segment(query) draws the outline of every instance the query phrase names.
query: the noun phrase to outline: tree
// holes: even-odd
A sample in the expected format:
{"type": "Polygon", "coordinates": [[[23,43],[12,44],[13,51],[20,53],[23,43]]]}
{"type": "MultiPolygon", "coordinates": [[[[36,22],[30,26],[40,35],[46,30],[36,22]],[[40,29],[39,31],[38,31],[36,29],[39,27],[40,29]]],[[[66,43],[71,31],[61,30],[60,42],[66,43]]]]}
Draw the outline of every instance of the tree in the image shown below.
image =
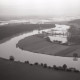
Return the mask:
{"type": "Polygon", "coordinates": [[[44,64],[44,68],[47,68],[47,64],[44,64]]]}
{"type": "Polygon", "coordinates": [[[65,64],[63,64],[63,69],[66,70],[67,69],[67,65],[65,64]]]}
{"type": "Polygon", "coordinates": [[[73,55],[74,59],[72,60],[77,61],[78,55],[77,53],[73,53],[73,55]]]}
{"type": "Polygon", "coordinates": [[[37,61],[35,64],[34,62],[34,65],[38,65],[37,61]]]}
{"type": "Polygon", "coordinates": [[[73,57],[78,57],[78,54],[77,53],[73,53],[73,57]]]}
{"type": "Polygon", "coordinates": [[[58,67],[55,65],[53,65],[53,69],[56,69],[58,67]]]}
{"type": "Polygon", "coordinates": [[[14,57],[12,56],[10,56],[9,60],[12,61],[14,61],[14,57]]]}
{"type": "Polygon", "coordinates": [[[43,66],[43,63],[41,63],[41,66],[43,66]]]}
{"type": "Polygon", "coordinates": [[[29,61],[25,61],[25,63],[29,64],[29,61]]]}

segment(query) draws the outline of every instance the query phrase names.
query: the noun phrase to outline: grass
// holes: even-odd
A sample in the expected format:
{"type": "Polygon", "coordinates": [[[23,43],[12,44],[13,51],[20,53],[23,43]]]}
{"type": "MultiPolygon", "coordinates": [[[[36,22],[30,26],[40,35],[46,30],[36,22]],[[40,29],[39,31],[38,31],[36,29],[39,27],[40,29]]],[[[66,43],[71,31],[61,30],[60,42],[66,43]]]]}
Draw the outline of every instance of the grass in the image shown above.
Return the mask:
{"type": "Polygon", "coordinates": [[[54,24],[9,24],[7,25],[0,26],[0,40],[4,39],[5,38],[13,36],[18,34],[23,33],[34,30],[35,29],[39,29],[40,26],[42,29],[46,28],[50,28],[54,27],[54,24]]]}
{"type": "MultiPolygon", "coordinates": [[[[27,50],[32,52],[41,53],[45,54],[54,55],[59,52],[63,50],[67,50],[65,49],[69,48],[69,46],[63,45],[52,43],[48,41],[40,35],[41,36],[37,35],[33,35],[35,36],[30,36],[25,38],[21,40],[16,44],[17,46],[18,47],[24,50],[27,50]]],[[[61,56],[62,56],[62,55],[61,54],[61,56]]]]}
{"type": "Polygon", "coordinates": [[[68,72],[62,71],[58,71],[50,69],[44,68],[40,66],[35,65],[31,65],[24,63],[19,62],[15,62],[0,58],[0,80],[80,80],[80,73],[68,72]]]}
{"type": "MultiPolygon", "coordinates": [[[[33,52],[45,54],[58,56],[62,56],[65,57],[65,56],[69,57],[73,57],[73,53],[71,52],[77,51],[75,50],[80,49],[80,45],[76,44],[78,45],[66,46],[68,45],[62,45],[49,42],[51,41],[46,41],[48,40],[42,37],[44,36],[39,35],[41,36],[37,35],[33,35],[35,36],[30,36],[25,38],[21,40],[16,44],[18,48],[19,46],[20,49],[27,50],[33,52]]],[[[76,53],[78,54],[78,57],[80,57],[80,53],[76,53]]]]}
{"type": "MultiPolygon", "coordinates": [[[[55,56],[67,56],[67,57],[73,57],[73,55],[72,52],[76,51],[77,49],[80,49],[80,45],[74,45],[69,47],[70,47],[55,54],[55,56]],[[71,54],[71,55],[70,54],[71,54]],[[70,56],[69,55],[70,55],[70,56]]],[[[80,53],[77,53],[79,58],[80,57],[80,53]]]]}

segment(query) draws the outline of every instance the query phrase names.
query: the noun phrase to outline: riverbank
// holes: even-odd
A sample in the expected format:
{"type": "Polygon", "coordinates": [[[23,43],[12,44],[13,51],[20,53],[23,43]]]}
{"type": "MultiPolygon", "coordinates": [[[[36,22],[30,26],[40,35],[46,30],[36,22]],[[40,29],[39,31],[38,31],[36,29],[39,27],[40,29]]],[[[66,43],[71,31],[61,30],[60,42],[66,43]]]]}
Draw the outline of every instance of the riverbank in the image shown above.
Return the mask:
{"type": "MultiPolygon", "coordinates": [[[[80,45],[74,45],[70,46],[66,45],[63,45],[52,43],[48,40],[44,38],[45,37],[41,34],[35,34],[37,35],[30,36],[23,39],[19,41],[16,45],[18,47],[23,50],[32,52],[36,53],[40,53],[50,55],[58,56],[69,57],[73,57],[73,53],[76,53],[74,51],[78,50],[80,47],[80,45]]],[[[78,57],[80,57],[79,51],[77,54],[78,54],[78,57]]]]}
{"type": "Polygon", "coordinates": [[[36,62],[41,63],[42,63],[42,62],[47,64],[49,66],[53,66],[53,64],[59,66],[64,65],[62,64],[67,64],[68,67],[73,67],[79,70],[80,70],[80,63],[79,65],[80,59],[77,59],[79,60],[75,62],[74,63],[73,58],[69,57],[65,57],[55,56],[43,54],[34,53],[29,51],[25,51],[20,49],[17,47],[16,46],[16,45],[18,42],[26,37],[28,37],[34,35],[39,33],[37,32],[39,31],[35,30],[34,31],[20,35],[16,37],[15,37],[8,41],[2,44],[0,44],[0,50],[1,54],[0,52],[0,57],[7,59],[9,59],[9,56],[14,56],[15,57],[15,61],[19,61],[23,62],[27,60],[31,62],[33,64],[36,62]]]}
{"type": "Polygon", "coordinates": [[[6,25],[0,26],[0,40],[4,39],[8,37],[9,37],[20,34],[21,33],[29,32],[34,30],[37,29],[41,29],[39,28],[43,29],[55,27],[55,25],[53,24],[10,24],[6,25]]]}
{"type": "Polygon", "coordinates": [[[20,62],[16,62],[4,59],[0,58],[0,79],[3,80],[80,80],[80,73],[69,72],[59,71],[54,70],[41,67],[41,66],[36,65],[32,65],[20,62]]]}

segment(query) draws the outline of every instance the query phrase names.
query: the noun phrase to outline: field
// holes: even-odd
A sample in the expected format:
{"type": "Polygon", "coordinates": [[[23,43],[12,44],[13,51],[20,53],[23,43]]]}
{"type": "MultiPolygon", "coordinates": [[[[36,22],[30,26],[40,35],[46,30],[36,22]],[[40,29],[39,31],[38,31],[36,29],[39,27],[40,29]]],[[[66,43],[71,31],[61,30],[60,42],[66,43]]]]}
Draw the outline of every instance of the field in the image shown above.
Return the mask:
{"type": "Polygon", "coordinates": [[[0,80],[80,80],[80,73],[70,72],[63,71],[59,71],[52,69],[44,68],[38,65],[32,65],[24,63],[11,61],[4,59],[0,58],[0,80]]]}
{"type": "Polygon", "coordinates": [[[41,26],[42,29],[47,28],[51,28],[55,26],[54,24],[10,24],[6,25],[0,26],[0,40],[4,39],[5,38],[10,37],[23,33],[31,31],[35,29],[39,29],[41,26]]]}
{"type": "MultiPolygon", "coordinates": [[[[51,42],[44,38],[42,35],[38,34],[39,35],[30,36],[25,38],[21,40],[20,40],[16,46],[23,50],[27,50],[32,52],[45,54],[58,56],[62,56],[73,57],[73,53],[71,53],[80,48],[80,45],[71,45],[73,46],[62,45],[54,43],[51,42]]],[[[78,53],[78,57],[80,57],[80,53],[78,53]]]]}

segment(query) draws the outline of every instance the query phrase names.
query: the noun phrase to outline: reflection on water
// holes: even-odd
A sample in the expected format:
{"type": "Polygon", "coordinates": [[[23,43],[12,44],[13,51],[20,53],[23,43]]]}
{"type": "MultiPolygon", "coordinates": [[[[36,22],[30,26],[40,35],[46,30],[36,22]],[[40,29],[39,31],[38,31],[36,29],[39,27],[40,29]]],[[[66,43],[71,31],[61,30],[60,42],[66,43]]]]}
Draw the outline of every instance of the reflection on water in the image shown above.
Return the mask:
{"type": "Polygon", "coordinates": [[[61,66],[64,64],[67,64],[69,68],[70,67],[75,67],[75,68],[80,70],[80,59],[79,57],[78,61],[73,61],[73,58],[69,57],[64,57],[54,56],[42,54],[36,53],[31,52],[22,50],[18,48],[16,48],[16,43],[17,45],[18,41],[28,36],[34,35],[39,33],[38,32],[37,30],[34,31],[30,32],[19,36],[15,37],[8,41],[4,43],[0,44],[0,57],[2,57],[8,59],[10,58],[8,57],[12,55],[13,56],[14,56],[16,61],[20,61],[23,62],[28,60],[29,61],[31,62],[29,63],[36,63],[34,62],[42,63],[46,63],[51,66],[55,65],[54,64],[58,66],[62,65],[61,66]]]}

